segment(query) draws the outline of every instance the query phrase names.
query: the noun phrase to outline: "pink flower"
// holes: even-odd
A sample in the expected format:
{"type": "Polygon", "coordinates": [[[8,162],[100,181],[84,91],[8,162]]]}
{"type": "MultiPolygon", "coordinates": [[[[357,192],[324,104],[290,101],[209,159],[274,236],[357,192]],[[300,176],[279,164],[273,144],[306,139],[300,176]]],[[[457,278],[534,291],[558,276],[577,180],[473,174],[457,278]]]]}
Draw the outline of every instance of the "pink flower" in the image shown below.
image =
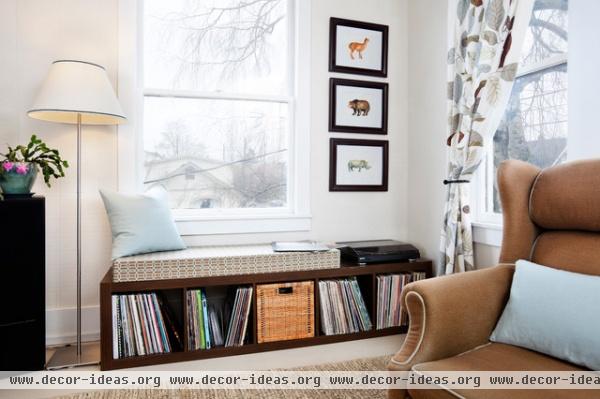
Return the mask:
{"type": "Polygon", "coordinates": [[[3,169],[7,172],[11,171],[14,165],[14,163],[9,161],[4,161],[2,164],[3,169]]]}
{"type": "Polygon", "coordinates": [[[16,169],[17,174],[19,174],[23,175],[27,174],[28,170],[27,164],[20,162],[22,163],[18,163],[16,169]]]}

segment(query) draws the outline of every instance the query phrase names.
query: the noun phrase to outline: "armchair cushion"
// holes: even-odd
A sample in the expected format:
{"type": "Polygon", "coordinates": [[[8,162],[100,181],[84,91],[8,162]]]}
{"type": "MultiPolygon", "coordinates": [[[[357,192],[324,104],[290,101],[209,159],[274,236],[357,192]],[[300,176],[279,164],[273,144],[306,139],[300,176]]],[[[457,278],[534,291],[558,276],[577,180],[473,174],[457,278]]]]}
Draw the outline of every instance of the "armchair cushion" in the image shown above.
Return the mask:
{"type": "Polygon", "coordinates": [[[495,342],[510,344],[538,351],[595,370],[600,370],[600,292],[600,276],[591,276],[550,268],[519,259],[514,275],[508,303],[490,339],[495,342]]]}
{"type": "MultiPolygon", "coordinates": [[[[419,364],[412,368],[417,374],[439,371],[584,371],[576,366],[542,354],[525,349],[509,345],[494,343],[489,343],[453,357],[437,361],[419,364]]],[[[431,398],[441,399],[462,398],[493,399],[535,399],[539,398],[548,399],[579,399],[590,398],[598,392],[587,390],[481,390],[452,389],[452,387],[441,387],[445,389],[436,390],[422,389],[408,389],[412,399],[431,398]]]]}

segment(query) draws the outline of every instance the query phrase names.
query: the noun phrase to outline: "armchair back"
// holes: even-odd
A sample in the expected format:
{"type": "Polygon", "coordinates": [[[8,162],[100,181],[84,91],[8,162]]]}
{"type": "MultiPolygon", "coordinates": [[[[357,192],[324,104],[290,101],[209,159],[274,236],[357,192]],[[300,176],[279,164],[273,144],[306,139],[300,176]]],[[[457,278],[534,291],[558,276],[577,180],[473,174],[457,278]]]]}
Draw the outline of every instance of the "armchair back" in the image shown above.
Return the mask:
{"type": "Polygon", "coordinates": [[[582,273],[600,275],[600,160],[586,160],[567,163],[542,170],[532,165],[516,160],[502,162],[498,170],[498,182],[504,222],[503,239],[500,258],[500,263],[513,263],[519,259],[527,259],[550,267],[582,273]]]}

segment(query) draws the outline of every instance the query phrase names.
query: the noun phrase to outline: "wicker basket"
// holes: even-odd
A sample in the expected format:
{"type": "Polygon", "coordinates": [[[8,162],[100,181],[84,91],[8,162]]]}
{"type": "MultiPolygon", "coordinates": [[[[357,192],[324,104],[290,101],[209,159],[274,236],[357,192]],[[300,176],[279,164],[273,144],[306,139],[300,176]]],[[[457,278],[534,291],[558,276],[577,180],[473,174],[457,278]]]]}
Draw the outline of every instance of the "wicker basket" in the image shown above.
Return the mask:
{"type": "Polygon", "coordinates": [[[258,328],[257,335],[258,343],[314,337],[314,285],[312,281],[257,285],[257,320],[258,328]]]}

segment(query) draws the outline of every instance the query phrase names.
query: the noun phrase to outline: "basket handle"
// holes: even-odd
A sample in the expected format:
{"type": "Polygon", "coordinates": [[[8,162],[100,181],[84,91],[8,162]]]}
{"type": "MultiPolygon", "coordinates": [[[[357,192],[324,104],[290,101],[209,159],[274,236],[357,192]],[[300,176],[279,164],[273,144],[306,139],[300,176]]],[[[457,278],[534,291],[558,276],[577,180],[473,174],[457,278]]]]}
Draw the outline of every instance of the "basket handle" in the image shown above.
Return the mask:
{"type": "Polygon", "coordinates": [[[293,287],[281,287],[279,288],[278,289],[278,293],[281,294],[292,294],[293,292],[293,287]]]}

